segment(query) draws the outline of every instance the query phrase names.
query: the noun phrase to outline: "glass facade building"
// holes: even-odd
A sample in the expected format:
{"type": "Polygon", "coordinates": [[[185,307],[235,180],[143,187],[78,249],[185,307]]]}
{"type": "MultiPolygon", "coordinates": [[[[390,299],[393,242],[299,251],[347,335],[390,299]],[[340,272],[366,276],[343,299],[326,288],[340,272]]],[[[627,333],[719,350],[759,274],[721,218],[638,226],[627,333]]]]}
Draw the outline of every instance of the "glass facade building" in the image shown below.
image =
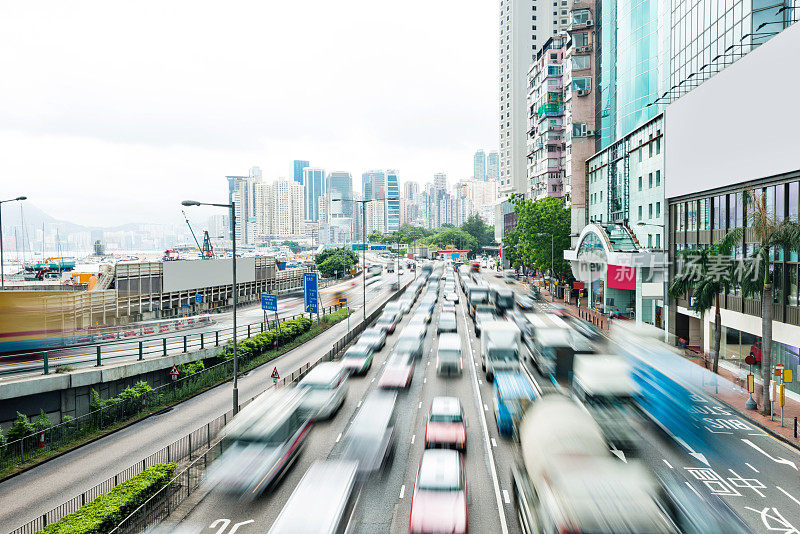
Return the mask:
{"type": "Polygon", "coordinates": [[[305,168],[303,171],[304,214],[305,220],[319,221],[319,198],[325,194],[325,175],[323,169],[305,168]]]}
{"type": "Polygon", "coordinates": [[[388,233],[399,231],[400,225],[400,192],[398,175],[397,171],[389,170],[386,173],[386,230],[388,233]]]}
{"type": "Polygon", "coordinates": [[[309,161],[301,160],[294,160],[293,165],[293,180],[298,183],[303,184],[303,169],[309,166],[309,161]]]}
{"type": "Polygon", "coordinates": [[[596,149],[601,150],[656,116],[660,110],[652,104],[668,88],[669,74],[669,0],[612,0],[599,3],[599,20],[597,36],[598,84],[596,112],[597,140],[596,149]]]}
{"type": "Polygon", "coordinates": [[[671,76],[669,97],[674,99],[684,94],[770,38],[775,34],[789,25],[793,11],[788,0],[679,0],[673,3],[671,18],[671,76]]]}
{"type": "Polygon", "coordinates": [[[386,193],[386,177],[384,171],[380,170],[373,170],[362,173],[362,187],[363,199],[367,200],[383,198],[386,193]]]}

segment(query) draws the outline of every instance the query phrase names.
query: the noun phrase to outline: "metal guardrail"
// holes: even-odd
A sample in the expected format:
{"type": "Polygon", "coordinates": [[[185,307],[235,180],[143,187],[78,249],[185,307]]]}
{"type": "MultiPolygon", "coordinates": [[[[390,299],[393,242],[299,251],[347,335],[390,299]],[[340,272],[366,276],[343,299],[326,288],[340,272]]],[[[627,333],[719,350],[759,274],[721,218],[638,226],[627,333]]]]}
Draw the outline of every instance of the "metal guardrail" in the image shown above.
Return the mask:
{"type": "MultiPolygon", "coordinates": [[[[188,456],[190,463],[174,479],[119,524],[112,532],[116,534],[138,532],[165,519],[185,498],[198,488],[207,465],[221,454],[220,445],[211,443],[233,416],[233,410],[228,412],[126,469],[9,533],[12,534],[32,534],[78,509],[119,484],[138,474],[151,465],[162,462],[179,462],[188,456]],[[207,451],[193,460],[193,453],[205,447],[207,451]]],[[[387,302],[397,297],[408,286],[404,286],[361,321],[333,344],[330,350],[313,363],[307,363],[278,381],[278,385],[285,386],[299,380],[320,362],[333,360],[379,316],[387,302]]],[[[255,399],[257,395],[240,404],[240,409],[255,399]]],[[[232,363],[228,361],[208,369],[206,371],[232,363]]],[[[37,436],[33,435],[20,441],[37,436]]],[[[0,453],[0,460],[5,456],[0,453]]]]}
{"type": "MultiPolygon", "coordinates": [[[[105,428],[127,421],[150,407],[166,405],[185,397],[193,390],[199,390],[217,383],[233,374],[233,361],[230,359],[150,390],[136,397],[132,397],[81,416],[33,433],[0,446],[0,469],[24,463],[50,451],[57,450],[105,428]]],[[[281,318],[281,323],[292,318],[281,318]]],[[[243,359],[242,364],[247,363],[248,359],[243,359]]],[[[254,335],[261,333],[253,331],[254,335]]]]}
{"type": "MultiPolygon", "coordinates": [[[[136,355],[138,362],[148,357],[159,357],[212,347],[218,347],[233,338],[233,327],[223,329],[172,336],[125,341],[120,341],[97,344],[79,345],[12,355],[0,356],[0,376],[25,372],[41,369],[43,374],[50,374],[52,366],[61,359],[70,359],[65,365],[94,362],[96,367],[120,358],[129,358],[136,355]],[[85,351],[71,354],[62,354],[72,350],[85,351]],[[32,363],[33,367],[19,364],[32,363]],[[85,359],[72,360],[81,357],[85,359]]],[[[266,322],[260,321],[237,326],[237,339],[245,339],[270,328],[276,321],[268,319],[266,322]]],[[[331,313],[341,307],[339,304],[319,309],[321,314],[331,313]]],[[[302,313],[280,318],[280,322],[308,315],[302,313]]]]}

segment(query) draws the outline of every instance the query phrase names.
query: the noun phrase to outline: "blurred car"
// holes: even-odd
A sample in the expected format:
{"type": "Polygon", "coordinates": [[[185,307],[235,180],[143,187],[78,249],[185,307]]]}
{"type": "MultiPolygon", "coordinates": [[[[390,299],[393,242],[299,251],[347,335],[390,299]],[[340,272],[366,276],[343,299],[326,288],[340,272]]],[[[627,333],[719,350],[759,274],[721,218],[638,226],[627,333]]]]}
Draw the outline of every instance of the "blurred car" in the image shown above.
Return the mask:
{"type": "Polygon", "coordinates": [[[551,304],[547,311],[547,312],[560,317],[568,317],[569,313],[566,307],[558,304],[551,304]]]}
{"type": "Polygon", "coordinates": [[[386,339],[386,331],[377,327],[370,327],[363,332],[359,338],[359,342],[371,345],[374,351],[379,351],[384,348],[386,339]]]}
{"type": "Polygon", "coordinates": [[[409,353],[394,352],[386,364],[378,383],[379,387],[386,388],[405,388],[409,386],[413,376],[415,358],[409,353]]]}
{"type": "MultiPolygon", "coordinates": [[[[408,332],[404,331],[399,338],[394,348],[393,352],[398,353],[408,353],[414,358],[421,358],[423,349],[423,339],[417,336],[415,332],[408,332]]],[[[406,328],[407,331],[408,326],[406,328]]]]}
{"type": "Polygon", "coordinates": [[[358,475],[366,476],[380,470],[390,455],[393,447],[395,417],[394,410],[397,394],[393,391],[378,389],[368,395],[353,420],[344,437],[343,459],[358,461],[358,475]]]}
{"type": "Polygon", "coordinates": [[[322,362],[315,366],[296,386],[300,389],[305,389],[306,393],[303,403],[303,407],[309,410],[314,420],[330,418],[344,403],[347,391],[347,378],[350,370],[335,362],[322,362]]]}
{"type": "Polygon", "coordinates": [[[424,325],[430,322],[432,317],[432,309],[426,305],[421,304],[418,308],[416,312],[412,317],[410,324],[419,324],[420,320],[424,325]]]}
{"type": "Polygon", "coordinates": [[[394,300],[386,303],[383,309],[384,313],[391,312],[395,313],[397,315],[402,315],[402,306],[399,300],[394,300]]]}
{"type": "Polygon", "coordinates": [[[437,351],[436,370],[438,375],[444,375],[461,374],[463,369],[462,348],[461,337],[456,333],[446,332],[439,337],[437,351]]]}
{"type": "Polygon", "coordinates": [[[492,306],[481,305],[477,307],[475,317],[474,328],[476,336],[480,337],[483,323],[495,321],[497,317],[492,306]]]}
{"type": "Polygon", "coordinates": [[[373,351],[372,346],[366,343],[360,341],[355,344],[346,350],[340,361],[341,366],[354,374],[364,374],[371,366],[373,358],[373,351]]]}
{"type": "Polygon", "coordinates": [[[311,426],[311,414],[303,405],[306,391],[295,388],[280,388],[268,390],[242,409],[224,429],[222,444],[222,454],[209,468],[207,482],[211,488],[227,493],[236,494],[248,499],[255,498],[276,482],[296,460],[304,445],[311,426]]]}
{"type": "Polygon", "coordinates": [[[399,302],[403,315],[409,312],[413,304],[413,297],[408,296],[404,296],[399,302]]]}
{"type": "Polygon", "coordinates": [[[466,425],[461,404],[458,398],[452,397],[435,397],[432,401],[428,416],[425,433],[425,448],[451,447],[461,450],[465,450],[467,441],[466,430],[466,425]]]}
{"type": "Polygon", "coordinates": [[[579,333],[585,337],[591,340],[597,340],[602,339],[603,335],[600,330],[590,323],[574,317],[570,323],[573,328],[579,333]]]}
{"type": "Polygon", "coordinates": [[[458,298],[458,293],[453,288],[452,290],[446,291],[444,294],[444,298],[446,302],[458,303],[459,297],[458,298]]]}
{"type": "Polygon", "coordinates": [[[352,461],[330,460],[313,462],[294,490],[267,534],[306,534],[350,532],[353,526],[353,521],[360,488],[357,482],[357,463],[352,461]]]}
{"type": "Polygon", "coordinates": [[[468,527],[467,492],[463,461],[459,452],[450,450],[438,450],[428,449],[423,452],[413,491],[409,527],[409,533],[466,533],[468,527]]]}
{"type": "Polygon", "coordinates": [[[533,308],[534,303],[532,298],[524,294],[516,293],[514,298],[516,303],[518,307],[524,310],[529,310],[533,308]]]}
{"type": "Polygon", "coordinates": [[[457,332],[457,322],[455,313],[449,312],[442,312],[439,317],[439,320],[437,324],[437,334],[441,334],[443,332],[457,332]]]}
{"type": "Polygon", "coordinates": [[[395,331],[396,325],[399,320],[398,315],[391,311],[384,311],[382,315],[381,315],[376,322],[375,327],[380,328],[384,330],[390,334],[395,331]]]}
{"type": "Polygon", "coordinates": [[[441,311],[443,313],[449,312],[454,314],[456,313],[456,309],[454,304],[450,303],[444,303],[446,304],[442,304],[441,311]]]}

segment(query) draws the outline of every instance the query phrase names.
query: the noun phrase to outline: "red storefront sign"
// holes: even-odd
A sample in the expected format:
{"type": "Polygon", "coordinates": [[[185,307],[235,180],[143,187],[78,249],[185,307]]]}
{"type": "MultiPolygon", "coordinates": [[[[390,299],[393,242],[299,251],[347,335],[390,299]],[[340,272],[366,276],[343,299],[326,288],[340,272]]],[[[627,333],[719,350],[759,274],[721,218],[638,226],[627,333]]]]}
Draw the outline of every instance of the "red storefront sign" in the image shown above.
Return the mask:
{"type": "Polygon", "coordinates": [[[635,291],[636,287],[636,267],[620,266],[609,264],[607,266],[606,287],[611,288],[629,290],[635,291]]]}

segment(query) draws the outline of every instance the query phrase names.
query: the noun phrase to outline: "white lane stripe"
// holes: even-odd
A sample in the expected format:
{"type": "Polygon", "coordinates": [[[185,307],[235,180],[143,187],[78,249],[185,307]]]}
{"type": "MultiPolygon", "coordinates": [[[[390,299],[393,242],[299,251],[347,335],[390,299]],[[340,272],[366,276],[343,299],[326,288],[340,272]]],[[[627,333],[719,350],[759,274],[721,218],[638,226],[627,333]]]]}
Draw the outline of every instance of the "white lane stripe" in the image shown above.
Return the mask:
{"type": "Polygon", "coordinates": [[[424,378],[423,381],[423,383],[426,383],[427,382],[427,378],[424,378]]]}
{"type": "Polygon", "coordinates": [[[415,435],[416,434],[412,435],[411,442],[411,444],[414,444],[415,440],[415,435]]]}
{"type": "Polygon", "coordinates": [[[504,501],[506,504],[510,504],[510,499],[508,491],[504,489],[505,490],[502,490],[504,501]]]}
{"type": "Polygon", "coordinates": [[[665,459],[663,459],[663,461],[670,469],[674,469],[674,467],[665,459]]]}
{"type": "Polygon", "coordinates": [[[687,481],[685,483],[698,497],[702,499],[701,495],[698,492],[694,487],[692,484],[687,481]]]}
{"type": "Polygon", "coordinates": [[[759,471],[754,467],[750,464],[746,462],[745,461],[745,465],[746,465],[754,471],[754,472],[759,473],[759,471]]]}
{"type": "Polygon", "coordinates": [[[796,498],[790,494],[782,488],[780,486],[776,486],[778,490],[785,494],[788,497],[793,500],[796,504],[800,505],[800,501],[796,498]]]}
{"type": "Polygon", "coordinates": [[[485,411],[488,411],[488,407],[486,403],[484,403],[483,406],[485,411]]]}
{"type": "Polygon", "coordinates": [[[336,439],[336,443],[338,443],[340,440],[342,436],[342,433],[340,432],[337,437],[336,439]]]}
{"type": "Polygon", "coordinates": [[[375,377],[373,377],[371,381],[372,382],[376,381],[375,380],[375,377]]]}
{"type": "MultiPolygon", "coordinates": [[[[492,480],[500,522],[501,534],[508,534],[508,528],[505,513],[502,502],[498,476],[493,452],[489,442],[489,433],[485,414],[479,410],[480,418],[484,436],[484,441],[489,459],[490,473],[492,480]]],[[[482,403],[482,396],[477,381],[477,372],[473,369],[471,374],[473,387],[479,403],[482,403]]],[[[463,304],[458,304],[462,311],[462,317],[464,328],[461,334],[469,331],[464,311],[463,304]]],[[[466,341],[468,346],[470,343],[469,336],[467,335],[466,341]]],[[[484,402],[484,406],[487,412],[488,408],[484,402]]]]}
{"type": "Polygon", "coordinates": [[[419,402],[418,408],[421,409],[422,405],[422,402],[419,402]]]}
{"type": "Polygon", "coordinates": [[[404,498],[405,489],[405,485],[402,485],[400,491],[399,498],[402,499],[404,498]]]}
{"type": "Polygon", "coordinates": [[[361,406],[362,402],[360,399],[357,405],[357,408],[361,406]]]}
{"type": "Polygon", "coordinates": [[[496,438],[491,438],[491,442],[493,447],[497,447],[497,443],[495,439],[496,438]]]}

